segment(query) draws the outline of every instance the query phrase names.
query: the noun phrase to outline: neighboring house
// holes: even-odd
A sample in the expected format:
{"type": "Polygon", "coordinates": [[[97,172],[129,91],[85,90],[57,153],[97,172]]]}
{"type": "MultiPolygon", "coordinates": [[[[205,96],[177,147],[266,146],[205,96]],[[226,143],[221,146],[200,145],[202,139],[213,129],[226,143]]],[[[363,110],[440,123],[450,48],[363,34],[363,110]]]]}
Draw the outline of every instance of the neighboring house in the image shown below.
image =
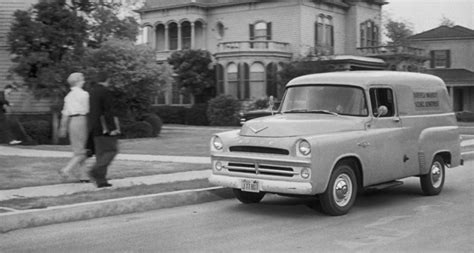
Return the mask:
{"type": "MultiPolygon", "coordinates": [[[[293,1],[235,0],[212,1],[208,0],[147,0],[143,8],[137,11],[141,14],[142,24],[145,30],[145,41],[152,47],[156,49],[157,61],[164,62],[173,51],[185,49],[207,49],[215,56],[215,67],[217,75],[217,93],[229,94],[241,100],[249,100],[270,96],[281,97],[281,91],[277,86],[277,72],[283,63],[307,56],[328,61],[336,70],[377,69],[386,69],[388,65],[381,57],[373,58],[366,57],[391,54],[395,52],[380,48],[381,30],[381,8],[386,3],[382,0],[297,0],[293,1]]],[[[169,92],[161,102],[177,104],[178,99],[174,96],[178,92],[175,87],[174,92],[169,92]]]]}
{"type": "MultiPolygon", "coordinates": [[[[10,29],[10,26],[13,19],[13,14],[17,9],[25,10],[29,8],[38,1],[36,0],[0,0],[0,75],[0,91],[8,84],[13,84],[13,81],[8,78],[9,74],[9,69],[13,64],[10,59],[11,59],[9,48],[7,44],[7,35],[10,29]]],[[[12,105],[12,111],[15,113],[42,113],[50,111],[51,103],[49,100],[43,99],[35,99],[31,93],[21,87],[20,89],[12,93],[9,99],[12,105]]]]}
{"type": "Polygon", "coordinates": [[[451,96],[454,111],[469,111],[474,112],[474,30],[459,25],[451,27],[445,26],[441,26],[409,37],[410,45],[415,47],[422,48],[429,52],[430,57],[425,66],[428,73],[438,76],[444,80],[448,87],[451,96]]]}

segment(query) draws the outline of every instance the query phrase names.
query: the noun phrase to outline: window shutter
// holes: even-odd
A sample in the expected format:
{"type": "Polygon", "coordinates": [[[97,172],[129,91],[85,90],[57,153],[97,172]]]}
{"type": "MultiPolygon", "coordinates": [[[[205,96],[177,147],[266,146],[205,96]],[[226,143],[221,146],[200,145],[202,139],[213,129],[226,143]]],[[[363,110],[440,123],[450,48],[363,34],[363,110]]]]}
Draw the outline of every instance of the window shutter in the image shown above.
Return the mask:
{"type": "Polygon", "coordinates": [[[334,28],[331,24],[331,26],[329,26],[330,32],[330,43],[331,47],[334,47],[334,28]]]}
{"type": "Polygon", "coordinates": [[[318,43],[318,24],[319,23],[315,22],[314,27],[314,44],[315,48],[317,47],[318,43]]]}
{"type": "Polygon", "coordinates": [[[250,40],[254,40],[254,26],[253,24],[249,24],[249,34],[250,40]]]}
{"type": "Polygon", "coordinates": [[[249,67],[247,63],[243,63],[243,67],[244,83],[244,95],[246,99],[250,98],[250,78],[249,67]]]}
{"type": "Polygon", "coordinates": [[[267,24],[267,40],[272,40],[272,24],[273,23],[269,22],[267,24]]]}
{"type": "Polygon", "coordinates": [[[451,63],[450,50],[446,50],[446,68],[450,68],[451,67],[451,63]]]}
{"type": "Polygon", "coordinates": [[[239,63],[237,66],[237,90],[238,98],[241,99],[242,99],[242,88],[243,84],[242,75],[242,63],[239,63]]]}
{"type": "Polygon", "coordinates": [[[435,66],[435,53],[434,51],[430,51],[430,68],[434,68],[435,66]]]}

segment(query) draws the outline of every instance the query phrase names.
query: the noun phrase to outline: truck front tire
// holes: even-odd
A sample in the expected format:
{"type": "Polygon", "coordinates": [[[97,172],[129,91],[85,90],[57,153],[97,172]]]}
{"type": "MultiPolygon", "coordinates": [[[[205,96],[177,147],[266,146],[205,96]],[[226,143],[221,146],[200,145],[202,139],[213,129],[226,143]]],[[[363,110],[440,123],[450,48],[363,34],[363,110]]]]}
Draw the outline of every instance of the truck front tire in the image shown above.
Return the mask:
{"type": "Polygon", "coordinates": [[[245,204],[256,203],[260,202],[261,200],[265,195],[265,193],[261,192],[257,193],[249,192],[245,192],[239,189],[233,189],[233,192],[236,198],[241,202],[245,204]]]}
{"type": "Polygon", "coordinates": [[[334,216],[344,215],[349,212],[355,201],[357,193],[357,182],[355,172],[352,164],[348,162],[341,162],[336,165],[334,170],[331,175],[326,191],[320,195],[320,201],[322,210],[327,214],[334,216]]]}
{"type": "Polygon", "coordinates": [[[437,155],[433,160],[432,164],[429,171],[427,175],[422,175],[420,178],[420,182],[423,193],[428,196],[438,195],[441,192],[444,185],[445,177],[445,163],[441,156],[437,155]]]}

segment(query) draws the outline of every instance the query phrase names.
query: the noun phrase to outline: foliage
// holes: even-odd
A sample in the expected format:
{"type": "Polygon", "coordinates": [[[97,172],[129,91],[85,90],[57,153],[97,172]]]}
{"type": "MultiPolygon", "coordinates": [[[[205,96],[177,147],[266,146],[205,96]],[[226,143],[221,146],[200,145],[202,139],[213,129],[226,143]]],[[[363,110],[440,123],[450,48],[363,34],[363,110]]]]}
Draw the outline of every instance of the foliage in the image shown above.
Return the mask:
{"type": "Polygon", "coordinates": [[[39,144],[50,144],[51,142],[52,126],[50,122],[46,120],[32,120],[30,121],[22,122],[23,127],[28,135],[35,141],[39,144]]]}
{"type": "Polygon", "coordinates": [[[185,120],[186,110],[187,108],[179,106],[173,106],[166,105],[162,106],[154,106],[151,110],[155,113],[162,119],[163,123],[168,124],[185,124],[185,120]]]}
{"type": "Polygon", "coordinates": [[[199,97],[203,92],[207,88],[214,86],[214,71],[208,67],[212,62],[211,52],[204,50],[182,50],[174,52],[168,59],[168,63],[173,66],[174,71],[177,75],[177,81],[180,87],[184,87],[192,94],[199,97]]]}
{"type": "Polygon", "coordinates": [[[321,61],[310,61],[303,59],[304,60],[295,61],[288,63],[284,63],[282,69],[278,72],[279,76],[279,84],[280,88],[284,88],[287,83],[294,78],[300,76],[310,74],[327,72],[331,71],[331,67],[323,62],[321,61]]]}
{"type": "Polygon", "coordinates": [[[143,115],[143,121],[148,122],[152,127],[152,136],[155,137],[159,135],[161,131],[163,124],[162,119],[161,121],[160,117],[153,113],[147,113],[143,115]]]}
{"type": "Polygon", "coordinates": [[[131,41],[111,39],[111,40],[104,42],[100,48],[88,50],[84,60],[86,76],[93,77],[100,72],[107,72],[111,78],[111,83],[116,93],[116,97],[119,102],[117,106],[124,109],[139,119],[142,114],[149,111],[151,105],[150,96],[157,92],[164,85],[169,81],[170,77],[165,70],[165,66],[161,66],[156,63],[154,56],[154,52],[151,48],[143,46],[136,46],[131,41]]]}
{"type": "Polygon", "coordinates": [[[148,122],[144,121],[134,121],[136,122],[132,122],[129,124],[124,124],[122,127],[122,132],[124,137],[127,138],[139,138],[154,137],[153,134],[153,127],[148,122]]]}
{"type": "Polygon", "coordinates": [[[28,11],[17,10],[14,14],[14,19],[8,37],[8,42],[11,52],[14,56],[13,61],[17,63],[11,70],[24,79],[25,83],[35,91],[37,95],[48,95],[52,97],[62,97],[68,88],[64,84],[68,74],[74,70],[77,66],[78,57],[82,54],[87,36],[87,24],[86,20],[79,16],[72,10],[68,8],[60,1],[54,1],[50,3],[41,2],[35,5],[33,9],[28,11]]]}
{"type": "Polygon", "coordinates": [[[446,26],[451,27],[455,26],[455,25],[454,21],[444,16],[443,16],[440,21],[440,26],[446,26]]]}
{"type": "Polygon", "coordinates": [[[26,86],[32,89],[35,95],[55,98],[57,103],[63,97],[68,90],[66,80],[69,74],[83,69],[83,56],[87,46],[99,47],[101,43],[113,37],[118,38],[126,38],[134,40],[138,32],[138,25],[136,21],[128,17],[120,19],[116,16],[119,5],[105,1],[96,1],[80,0],[72,1],[59,0],[55,1],[41,1],[34,5],[32,9],[25,11],[19,10],[14,13],[14,18],[8,36],[8,44],[14,60],[17,64],[10,69],[13,73],[22,78],[26,86]]]}
{"type": "Polygon", "coordinates": [[[206,114],[208,106],[208,104],[204,103],[200,103],[202,104],[194,104],[191,108],[187,108],[186,110],[185,117],[185,123],[188,125],[201,125],[205,126],[209,125],[209,121],[207,116],[206,114]]]}
{"type": "Polygon", "coordinates": [[[258,99],[253,102],[252,107],[254,109],[267,109],[269,106],[269,99],[268,97],[266,98],[258,99]]]}
{"type": "Polygon", "coordinates": [[[210,125],[217,126],[239,126],[239,116],[238,114],[240,110],[240,105],[239,101],[230,95],[220,95],[210,100],[207,112],[208,120],[209,118],[210,125]]]}
{"type": "Polygon", "coordinates": [[[409,36],[413,35],[413,30],[412,26],[408,22],[400,21],[396,21],[390,18],[389,18],[387,22],[384,26],[386,31],[385,35],[389,38],[388,45],[406,45],[407,41],[406,40],[409,36]]]}

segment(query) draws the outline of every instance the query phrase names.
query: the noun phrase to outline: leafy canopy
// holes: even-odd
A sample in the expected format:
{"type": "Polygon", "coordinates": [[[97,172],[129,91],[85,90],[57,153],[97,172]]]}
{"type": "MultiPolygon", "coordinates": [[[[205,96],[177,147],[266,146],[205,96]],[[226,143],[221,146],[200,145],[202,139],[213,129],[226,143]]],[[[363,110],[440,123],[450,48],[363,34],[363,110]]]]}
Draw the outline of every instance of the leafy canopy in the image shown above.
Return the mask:
{"type": "Polygon", "coordinates": [[[413,35],[413,30],[410,24],[406,22],[400,21],[396,21],[392,19],[388,19],[387,23],[384,25],[386,30],[385,34],[389,40],[388,43],[390,45],[403,45],[407,44],[407,38],[412,35],[413,35]]]}
{"type": "Polygon", "coordinates": [[[194,95],[201,95],[206,88],[213,86],[214,82],[214,70],[209,68],[209,67],[212,62],[212,58],[210,52],[205,50],[188,50],[175,51],[168,59],[168,63],[172,66],[176,74],[176,79],[180,87],[184,87],[185,88],[194,95]]]}
{"type": "Polygon", "coordinates": [[[106,41],[112,38],[125,38],[131,40],[135,40],[138,30],[138,25],[136,21],[129,17],[120,20],[116,15],[119,5],[105,1],[96,1],[80,0],[72,1],[59,0],[55,1],[42,1],[36,4],[28,11],[19,10],[14,13],[14,18],[8,36],[8,42],[15,64],[10,71],[23,79],[25,85],[33,90],[36,95],[55,98],[58,102],[68,90],[66,79],[69,74],[76,71],[81,71],[83,67],[83,57],[88,47],[96,48],[106,41]]]}

